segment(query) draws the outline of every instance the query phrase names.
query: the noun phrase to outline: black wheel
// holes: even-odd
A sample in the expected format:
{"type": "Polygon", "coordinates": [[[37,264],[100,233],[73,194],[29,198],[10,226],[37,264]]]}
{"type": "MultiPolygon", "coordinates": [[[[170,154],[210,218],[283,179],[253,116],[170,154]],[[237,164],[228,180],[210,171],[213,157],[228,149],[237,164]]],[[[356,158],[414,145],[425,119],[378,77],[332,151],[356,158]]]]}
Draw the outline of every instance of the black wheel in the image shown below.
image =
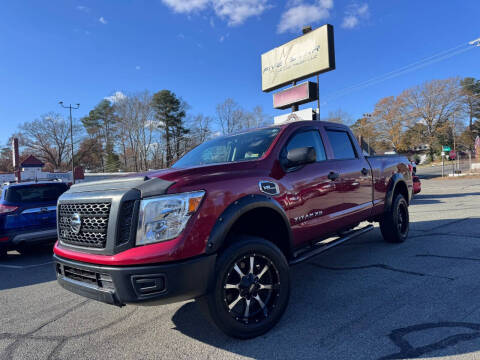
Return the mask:
{"type": "Polygon", "coordinates": [[[7,250],[5,249],[0,249],[0,259],[8,257],[7,256],[7,250]]]}
{"type": "Polygon", "coordinates": [[[285,310],[289,300],[290,282],[288,263],[283,254],[274,244],[261,238],[241,236],[236,238],[234,243],[221,254],[217,260],[215,280],[211,291],[200,301],[204,301],[211,319],[222,331],[231,336],[244,339],[256,337],[268,331],[279,321],[285,310]]]}
{"type": "Polygon", "coordinates": [[[389,242],[399,243],[403,242],[407,239],[409,230],[409,217],[408,204],[403,195],[397,194],[394,200],[391,208],[389,212],[385,213],[380,223],[380,228],[384,239],[389,242]]]}

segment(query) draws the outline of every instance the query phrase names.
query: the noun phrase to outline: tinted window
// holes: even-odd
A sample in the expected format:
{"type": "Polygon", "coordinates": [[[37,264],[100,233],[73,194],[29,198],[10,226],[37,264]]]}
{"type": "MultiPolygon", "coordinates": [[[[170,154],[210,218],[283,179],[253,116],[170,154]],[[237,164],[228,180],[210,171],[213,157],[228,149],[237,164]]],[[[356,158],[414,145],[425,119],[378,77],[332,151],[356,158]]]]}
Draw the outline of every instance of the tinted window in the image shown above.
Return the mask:
{"type": "Polygon", "coordinates": [[[18,203],[52,202],[56,202],[58,198],[61,194],[67,190],[66,184],[60,183],[54,184],[36,184],[21,186],[15,186],[11,187],[6,190],[5,200],[9,202],[18,203]]]}
{"type": "Polygon", "coordinates": [[[175,163],[172,167],[177,168],[228,162],[237,162],[257,159],[261,158],[268,149],[280,130],[279,128],[267,128],[241,134],[214,139],[206,142],[196,147],[175,163]]]}
{"type": "Polygon", "coordinates": [[[350,137],[347,132],[341,131],[327,130],[327,135],[333,150],[334,155],[335,159],[351,159],[356,158],[356,153],[352,143],[350,137]]]}
{"type": "Polygon", "coordinates": [[[316,160],[319,161],[326,160],[326,157],[323,143],[320,136],[319,132],[316,130],[311,130],[303,132],[297,134],[292,137],[286,147],[287,151],[297,148],[306,147],[314,147],[316,154],[316,160]]]}

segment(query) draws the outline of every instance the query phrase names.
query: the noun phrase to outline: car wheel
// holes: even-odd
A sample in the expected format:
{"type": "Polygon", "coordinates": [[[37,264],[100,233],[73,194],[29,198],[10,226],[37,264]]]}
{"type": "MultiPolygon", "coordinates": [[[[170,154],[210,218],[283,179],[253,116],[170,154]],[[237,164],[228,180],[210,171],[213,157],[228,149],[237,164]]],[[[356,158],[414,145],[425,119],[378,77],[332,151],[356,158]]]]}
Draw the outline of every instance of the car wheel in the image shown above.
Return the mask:
{"type": "Polygon", "coordinates": [[[7,256],[7,250],[5,249],[0,249],[0,259],[8,257],[7,256]]]}
{"type": "Polygon", "coordinates": [[[270,330],[280,319],[288,304],[290,289],[290,280],[288,263],[282,252],[272,243],[261,238],[246,236],[239,236],[217,259],[215,278],[211,290],[202,300],[206,306],[211,319],[223,332],[233,337],[244,339],[256,337],[270,330]]]}
{"type": "Polygon", "coordinates": [[[384,214],[382,219],[380,222],[380,228],[384,239],[389,242],[399,243],[403,242],[407,239],[409,230],[409,217],[408,204],[402,194],[397,194],[394,200],[391,208],[388,212],[384,214]]]}

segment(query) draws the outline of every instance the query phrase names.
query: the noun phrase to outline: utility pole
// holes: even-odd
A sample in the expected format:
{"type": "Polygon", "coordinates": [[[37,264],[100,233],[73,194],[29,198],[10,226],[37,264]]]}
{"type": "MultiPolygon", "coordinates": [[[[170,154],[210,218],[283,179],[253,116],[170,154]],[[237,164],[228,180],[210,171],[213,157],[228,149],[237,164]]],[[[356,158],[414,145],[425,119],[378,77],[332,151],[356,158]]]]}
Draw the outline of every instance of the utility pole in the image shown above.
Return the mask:
{"type": "MultiPolygon", "coordinates": [[[[367,141],[368,153],[369,157],[371,155],[370,152],[370,131],[368,131],[367,141]]],[[[372,114],[370,113],[364,113],[363,116],[366,121],[367,128],[368,130],[368,123],[367,125],[368,120],[372,117],[372,114]]]]}
{"type": "Polygon", "coordinates": [[[73,126],[72,113],[72,109],[74,110],[79,109],[80,104],[78,102],[75,107],[70,104],[69,106],[65,106],[61,100],[59,103],[63,108],[67,108],[69,109],[70,129],[71,151],[71,159],[72,179],[72,184],[75,184],[74,163],[74,153],[73,132],[73,126]]]}

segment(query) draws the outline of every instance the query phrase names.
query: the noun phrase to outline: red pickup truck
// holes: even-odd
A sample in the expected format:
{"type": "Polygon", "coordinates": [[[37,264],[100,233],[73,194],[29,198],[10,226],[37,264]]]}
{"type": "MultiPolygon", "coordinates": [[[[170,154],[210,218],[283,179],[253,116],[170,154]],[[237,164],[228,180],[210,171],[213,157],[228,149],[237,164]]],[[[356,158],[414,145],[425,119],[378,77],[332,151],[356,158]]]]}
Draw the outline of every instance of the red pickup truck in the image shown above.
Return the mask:
{"type": "Polygon", "coordinates": [[[370,229],[372,225],[358,226],[362,221],[379,222],[382,235],[387,242],[405,242],[409,229],[408,207],[412,192],[412,176],[406,158],[399,156],[365,157],[348,127],[339,124],[316,121],[301,121],[283,125],[267,127],[211,140],[193,149],[170,168],[137,176],[74,185],[60,197],[58,204],[58,240],[53,251],[58,282],[65,288],[80,295],[119,306],[130,303],[145,304],[161,304],[195,298],[199,300],[215,324],[226,333],[234,337],[249,338],[260,335],[274,326],[286,309],[290,290],[289,266],[305,260],[370,229]]]}

